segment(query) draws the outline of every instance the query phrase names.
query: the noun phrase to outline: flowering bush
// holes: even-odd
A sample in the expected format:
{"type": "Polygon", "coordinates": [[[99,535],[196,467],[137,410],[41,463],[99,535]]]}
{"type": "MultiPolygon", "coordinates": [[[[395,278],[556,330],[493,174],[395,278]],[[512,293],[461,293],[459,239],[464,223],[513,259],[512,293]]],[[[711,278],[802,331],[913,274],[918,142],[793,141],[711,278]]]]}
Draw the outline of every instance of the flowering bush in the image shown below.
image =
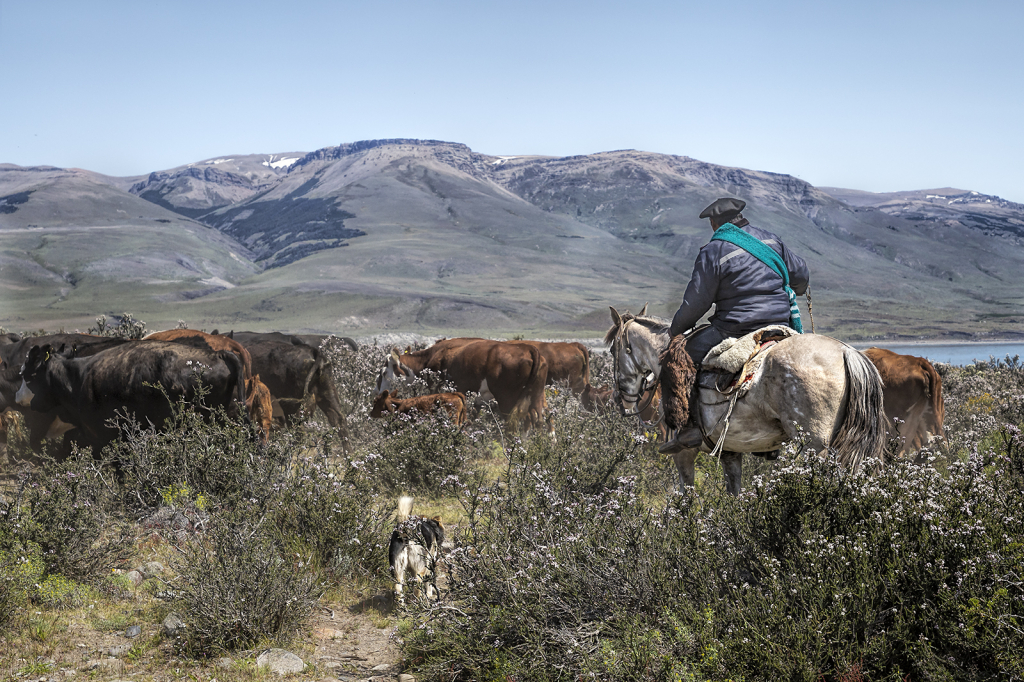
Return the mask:
{"type": "Polygon", "coordinates": [[[619,679],[854,679],[854,673],[868,679],[1006,679],[1024,674],[1024,586],[1020,568],[1024,559],[1024,500],[1018,480],[1007,474],[1005,453],[977,454],[950,464],[946,473],[902,462],[873,475],[849,473],[831,459],[796,455],[791,448],[768,475],[758,477],[738,499],[725,494],[714,484],[652,506],[638,496],[634,478],[616,478],[600,491],[583,492],[572,479],[535,464],[514,467],[505,485],[472,492],[474,515],[448,560],[453,578],[446,602],[424,607],[423,626],[406,637],[406,653],[426,675],[459,679],[506,677],[552,679],[580,675],[619,679]]]}

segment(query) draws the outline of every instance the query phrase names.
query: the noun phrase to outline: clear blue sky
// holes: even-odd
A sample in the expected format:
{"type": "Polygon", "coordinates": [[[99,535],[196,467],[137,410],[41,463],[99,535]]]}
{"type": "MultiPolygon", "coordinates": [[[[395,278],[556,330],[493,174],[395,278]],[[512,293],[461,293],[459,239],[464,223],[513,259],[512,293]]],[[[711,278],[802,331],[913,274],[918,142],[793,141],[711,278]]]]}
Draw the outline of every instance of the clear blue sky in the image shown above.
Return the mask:
{"type": "Polygon", "coordinates": [[[307,151],[346,142],[392,136],[457,141],[485,154],[573,155],[628,148],[690,156],[713,163],[792,174],[814,184],[878,191],[958,186],[1024,202],[1024,49],[1024,2],[868,1],[675,1],[344,2],[0,0],[0,162],[84,168],[116,176],[137,175],[221,155],[307,151]]]}

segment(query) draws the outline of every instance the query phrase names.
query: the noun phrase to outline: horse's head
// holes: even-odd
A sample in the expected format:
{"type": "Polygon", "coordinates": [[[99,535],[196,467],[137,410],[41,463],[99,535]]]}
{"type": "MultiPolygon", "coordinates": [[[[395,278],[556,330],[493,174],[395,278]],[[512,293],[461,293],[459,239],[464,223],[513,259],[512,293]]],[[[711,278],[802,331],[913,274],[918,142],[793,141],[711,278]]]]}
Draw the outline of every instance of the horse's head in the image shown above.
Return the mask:
{"type": "Polygon", "coordinates": [[[620,315],[614,308],[610,308],[613,324],[605,336],[605,343],[610,345],[614,373],[613,399],[622,414],[638,412],[638,403],[645,392],[656,386],[660,372],[659,354],[668,343],[668,329],[663,320],[646,316],[647,304],[636,317],[628,312],[620,315]]]}
{"type": "Polygon", "coordinates": [[[377,378],[375,395],[378,396],[386,391],[394,393],[397,389],[410,386],[415,378],[415,372],[403,364],[397,347],[393,347],[384,367],[379,373],[377,378]]]}

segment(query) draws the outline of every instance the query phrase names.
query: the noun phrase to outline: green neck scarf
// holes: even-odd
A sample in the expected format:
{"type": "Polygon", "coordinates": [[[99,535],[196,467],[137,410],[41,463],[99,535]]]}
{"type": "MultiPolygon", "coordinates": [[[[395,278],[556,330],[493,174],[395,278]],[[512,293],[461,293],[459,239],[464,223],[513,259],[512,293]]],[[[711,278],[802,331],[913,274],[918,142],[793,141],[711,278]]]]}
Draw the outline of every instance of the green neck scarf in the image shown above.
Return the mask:
{"type": "Polygon", "coordinates": [[[790,285],[788,268],[780,255],[769,246],[755,237],[745,232],[731,223],[727,223],[717,228],[711,240],[719,240],[731,243],[743,249],[771,268],[783,279],[784,289],[789,297],[791,316],[788,325],[799,333],[803,332],[799,309],[796,302],[796,295],[790,285]]]}

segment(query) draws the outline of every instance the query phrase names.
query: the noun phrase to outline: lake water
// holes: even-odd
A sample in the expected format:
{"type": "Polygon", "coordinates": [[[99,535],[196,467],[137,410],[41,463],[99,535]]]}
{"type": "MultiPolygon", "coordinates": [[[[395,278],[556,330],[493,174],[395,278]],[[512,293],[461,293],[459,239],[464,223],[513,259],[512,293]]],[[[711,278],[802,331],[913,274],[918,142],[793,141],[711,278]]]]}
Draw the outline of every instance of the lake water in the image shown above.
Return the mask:
{"type": "Polygon", "coordinates": [[[873,344],[853,343],[858,349],[864,349],[873,345],[890,350],[896,353],[924,357],[933,362],[940,362],[958,365],[972,364],[976,360],[988,361],[993,355],[998,361],[1008,356],[1012,357],[1018,355],[1024,358],[1024,342],[931,344],[927,343],[908,344],[890,343],[881,341],[873,344]]]}

